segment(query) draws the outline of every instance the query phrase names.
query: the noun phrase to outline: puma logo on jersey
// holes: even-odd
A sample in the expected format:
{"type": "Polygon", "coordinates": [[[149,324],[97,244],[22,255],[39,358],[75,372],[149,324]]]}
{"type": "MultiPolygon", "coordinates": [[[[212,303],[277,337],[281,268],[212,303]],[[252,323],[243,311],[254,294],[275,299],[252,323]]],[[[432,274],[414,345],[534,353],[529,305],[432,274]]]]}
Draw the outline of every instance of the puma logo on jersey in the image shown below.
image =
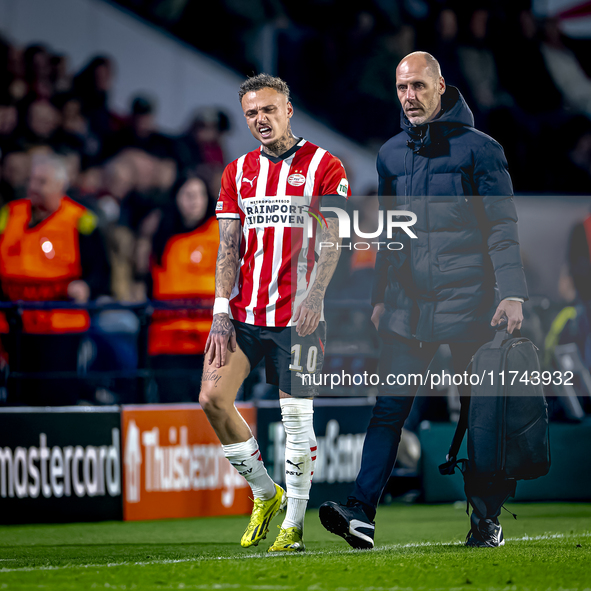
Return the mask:
{"type": "Polygon", "coordinates": [[[253,186],[253,184],[256,179],[258,175],[252,178],[254,179],[251,180],[245,177],[243,177],[242,182],[248,182],[252,188],[253,186]]]}

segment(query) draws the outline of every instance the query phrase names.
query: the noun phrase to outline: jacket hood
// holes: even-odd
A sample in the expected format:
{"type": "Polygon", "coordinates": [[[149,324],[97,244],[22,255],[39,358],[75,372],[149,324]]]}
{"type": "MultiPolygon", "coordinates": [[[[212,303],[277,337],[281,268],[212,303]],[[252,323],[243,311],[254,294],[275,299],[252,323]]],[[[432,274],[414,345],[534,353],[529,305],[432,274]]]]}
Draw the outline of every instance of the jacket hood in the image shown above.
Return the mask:
{"type": "Polygon", "coordinates": [[[442,96],[442,101],[441,101],[443,112],[438,118],[422,125],[416,126],[412,125],[405,115],[403,110],[401,110],[401,126],[403,130],[411,139],[416,141],[429,136],[429,132],[431,127],[437,130],[438,135],[446,135],[459,127],[463,126],[474,127],[474,117],[464,98],[457,88],[453,86],[447,86],[446,91],[442,96]]]}

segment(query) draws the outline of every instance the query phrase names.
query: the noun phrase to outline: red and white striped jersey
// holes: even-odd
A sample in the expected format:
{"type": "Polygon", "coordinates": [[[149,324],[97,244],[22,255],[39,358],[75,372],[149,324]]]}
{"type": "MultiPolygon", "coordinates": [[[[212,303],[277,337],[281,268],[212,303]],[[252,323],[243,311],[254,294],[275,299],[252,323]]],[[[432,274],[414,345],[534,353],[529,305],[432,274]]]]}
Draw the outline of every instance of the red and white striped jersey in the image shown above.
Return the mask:
{"type": "MultiPolygon", "coordinates": [[[[295,145],[278,159],[268,155],[261,148],[247,153],[228,165],[223,174],[219,199],[216,206],[217,219],[240,219],[243,233],[240,249],[241,260],[238,276],[230,298],[231,315],[236,320],[257,326],[280,327],[290,326],[292,316],[314,282],[316,270],[316,241],[318,212],[323,204],[323,196],[336,196],[337,203],[343,207],[350,192],[345,170],[340,160],[325,150],[301,138],[295,145]]],[[[335,206],[335,197],[330,197],[331,203],[325,201],[325,205],[335,206]]]]}

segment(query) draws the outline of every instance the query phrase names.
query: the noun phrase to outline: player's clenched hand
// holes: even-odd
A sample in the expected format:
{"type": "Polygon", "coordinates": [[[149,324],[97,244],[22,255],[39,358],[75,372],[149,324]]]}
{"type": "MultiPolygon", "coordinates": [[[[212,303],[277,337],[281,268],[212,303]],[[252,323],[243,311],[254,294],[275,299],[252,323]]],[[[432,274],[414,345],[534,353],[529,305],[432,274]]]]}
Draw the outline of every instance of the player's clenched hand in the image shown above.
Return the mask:
{"type": "Polygon", "coordinates": [[[314,332],[318,326],[321,315],[322,300],[310,294],[306,298],[297,308],[292,320],[292,321],[296,323],[296,331],[299,336],[304,337],[314,332]]]}
{"type": "Polygon", "coordinates": [[[236,351],[236,333],[228,314],[222,313],[214,314],[212,325],[206,343],[204,352],[209,365],[216,364],[216,368],[223,366],[226,360],[226,356],[228,347],[232,353],[236,351]]]}
{"type": "Polygon", "coordinates": [[[512,334],[514,329],[520,329],[523,321],[522,302],[506,299],[501,301],[491,321],[491,325],[494,326],[501,323],[503,318],[506,317],[507,321],[507,333],[512,334]]]}

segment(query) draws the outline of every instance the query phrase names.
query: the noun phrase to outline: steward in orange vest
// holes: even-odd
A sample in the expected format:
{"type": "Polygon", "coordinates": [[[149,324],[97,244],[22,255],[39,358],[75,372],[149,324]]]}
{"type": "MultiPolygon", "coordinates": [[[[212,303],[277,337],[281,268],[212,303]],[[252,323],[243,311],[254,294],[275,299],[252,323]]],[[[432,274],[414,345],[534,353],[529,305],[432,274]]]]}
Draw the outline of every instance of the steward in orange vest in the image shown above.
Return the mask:
{"type": "MultiPolygon", "coordinates": [[[[109,280],[109,267],[102,238],[97,229],[97,218],[93,213],[64,195],[66,184],[65,170],[55,158],[43,157],[33,163],[27,198],[10,202],[0,210],[0,294],[5,301],[73,301],[83,303],[100,294],[108,292],[109,280]]],[[[43,362],[54,355],[52,341],[48,341],[37,352],[36,347],[41,341],[32,336],[80,334],[90,327],[89,314],[84,310],[48,309],[44,310],[25,310],[21,318],[24,335],[32,335],[22,343],[20,355],[27,364],[34,356],[41,365],[34,368],[20,367],[24,371],[39,371],[59,369],[54,362],[45,368],[43,362]]],[[[9,333],[9,327],[5,314],[0,314],[0,333],[9,333]]],[[[14,360],[14,342],[6,337],[11,365],[14,360]]]]}
{"type": "MultiPolygon", "coordinates": [[[[191,304],[205,303],[205,310],[188,309],[155,310],[149,330],[149,354],[153,356],[152,365],[157,369],[190,368],[195,370],[195,376],[200,375],[203,363],[202,358],[212,319],[211,309],[215,295],[215,267],[219,242],[218,224],[213,211],[214,201],[208,198],[206,187],[201,179],[192,178],[178,183],[179,189],[176,195],[175,207],[165,213],[153,241],[151,269],[152,299],[191,304]],[[180,356],[198,356],[198,358],[183,360],[180,356]],[[175,356],[165,361],[164,356],[175,356]]],[[[170,380],[157,380],[160,391],[170,385],[170,380]]],[[[199,388],[197,381],[196,392],[190,397],[196,400],[199,388]]],[[[171,401],[169,396],[163,398],[171,401]]]]}
{"type": "MultiPolygon", "coordinates": [[[[31,200],[25,199],[11,202],[0,211],[0,275],[2,290],[8,301],[42,301],[69,300],[68,289],[70,283],[83,278],[78,233],[88,234],[96,228],[96,216],[65,196],[57,211],[37,225],[32,226],[31,200]]],[[[87,311],[73,310],[41,310],[37,311],[24,311],[22,318],[24,332],[45,334],[86,331],[90,325],[87,311]]]]}
{"type": "MultiPolygon", "coordinates": [[[[198,304],[203,300],[212,300],[215,296],[215,265],[219,240],[218,220],[209,211],[213,207],[205,201],[200,212],[198,221],[189,219],[182,206],[177,206],[162,222],[154,238],[151,271],[153,300],[174,300],[198,304]]],[[[203,354],[212,319],[210,309],[202,310],[180,309],[176,310],[156,310],[152,318],[149,341],[149,355],[172,354],[203,354]]],[[[190,179],[179,191],[180,199],[200,199],[182,195],[194,189],[192,185],[202,182],[198,179],[190,179]]]]}

